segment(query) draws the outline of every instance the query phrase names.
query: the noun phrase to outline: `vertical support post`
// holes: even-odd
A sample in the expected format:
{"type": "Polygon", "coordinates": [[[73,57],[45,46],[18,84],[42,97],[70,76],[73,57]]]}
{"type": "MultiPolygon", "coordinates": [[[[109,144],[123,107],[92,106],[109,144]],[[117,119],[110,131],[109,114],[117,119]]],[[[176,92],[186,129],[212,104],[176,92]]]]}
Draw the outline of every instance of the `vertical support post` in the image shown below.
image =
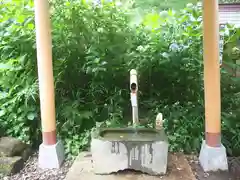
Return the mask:
{"type": "Polygon", "coordinates": [[[219,52],[219,19],[218,0],[203,0],[203,35],[204,69],[204,73],[205,107],[205,141],[203,142],[200,154],[200,162],[202,166],[205,171],[226,170],[228,169],[226,154],[226,149],[222,146],[221,141],[221,104],[220,81],[220,75],[219,52]]]}
{"type": "Polygon", "coordinates": [[[204,0],[203,13],[203,45],[204,51],[203,49],[204,55],[204,78],[205,100],[205,112],[206,142],[209,146],[216,147],[220,146],[221,142],[221,110],[220,79],[220,75],[219,52],[219,30],[218,7],[218,0],[204,0]]]}
{"type": "Polygon", "coordinates": [[[43,143],[46,145],[51,145],[56,144],[56,133],[55,110],[54,86],[53,78],[52,55],[51,31],[50,24],[50,20],[48,6],[48,0],[35,0],[35,10],[36,36],[38,67],[39,89],[40,96],[41,114],[42,129],[43,143]]]}
{"type": "Polygon", "coordinates": [[[41,115],[42,133],[43,143],[40,147],[39,156],[39,163],[40,167],[45,168],[56,168],[60,166],[62,160],[62,156],[59,160],[56,148],[63,149],[61,143],[57,143],[56,132],[55,107],[54,82],[53,76],[52,53],[51,31],[50,22],[49,5],[48,0],[35,0],[35,19],[36,33],[37,55],[38,74],[39,82],[40,103],[41,109],[41,115]]]}

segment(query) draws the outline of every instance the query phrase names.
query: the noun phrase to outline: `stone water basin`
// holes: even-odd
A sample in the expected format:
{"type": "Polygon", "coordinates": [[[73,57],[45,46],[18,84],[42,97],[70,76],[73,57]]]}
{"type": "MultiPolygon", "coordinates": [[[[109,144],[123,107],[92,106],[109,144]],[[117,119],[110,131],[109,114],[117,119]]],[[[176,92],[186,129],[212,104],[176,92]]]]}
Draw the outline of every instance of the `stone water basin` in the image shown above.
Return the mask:
{"type": "Polygon", "coordinates": [[[108,128],[106,129],[101,129],[93,133],[92,138],[91,144],[91,148],[93,167],[95,174],[108,174],[122,170],[129,169],[140,171],[153,175],[161,175],[166,174],[167,167],[168,151],[168,142],[164,130],[160,130],[145,128],[133,129],[135,128],[108,128]]]}

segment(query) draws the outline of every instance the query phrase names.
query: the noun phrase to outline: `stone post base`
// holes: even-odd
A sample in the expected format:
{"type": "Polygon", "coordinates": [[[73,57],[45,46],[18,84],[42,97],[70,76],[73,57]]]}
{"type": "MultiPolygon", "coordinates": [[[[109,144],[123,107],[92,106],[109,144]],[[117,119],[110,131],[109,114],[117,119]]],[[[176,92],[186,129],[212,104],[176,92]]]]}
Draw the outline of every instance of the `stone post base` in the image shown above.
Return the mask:
{"type": "Polygon", "coordinates": [[[47,169],[60,168],[64,160],[64,147],[61,141],[59,141],[54,145],[47,145],[41,144],[39,148],[39,157],[38,161],[39,167],[43,169],[47,169]]]}
{"type": "Polygon", "coordinates": [[[205,139],[202,144],[199,159],[200,163],[202,167],[205,172],[222,170],[225,171],[229,170],[228,169],[228,162],[227,158],[226,151],[225,147],[222,145],[219,147],[211,147],[206,144],[205,139]]]}

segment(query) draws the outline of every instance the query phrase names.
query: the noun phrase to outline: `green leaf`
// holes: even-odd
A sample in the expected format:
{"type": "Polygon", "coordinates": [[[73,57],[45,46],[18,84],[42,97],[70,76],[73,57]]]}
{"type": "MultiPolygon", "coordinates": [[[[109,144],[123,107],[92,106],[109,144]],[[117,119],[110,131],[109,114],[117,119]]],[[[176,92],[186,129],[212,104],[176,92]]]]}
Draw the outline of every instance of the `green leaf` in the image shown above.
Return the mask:
{"type": "Polygon", "coordinates": [[[12,66],[8,64],[0,63],[0,70],[9,70],[13,68],[12,66]]]}
{"type": "Polygon", "coordinates": [[[81,112],[80,113],[82,118],[88,119],[93,116],[93,113],[90,111],[83,111],[81,112]]]}
{"type": "Polygon", "coordinates": [[[27,116],[28,120],[34,120],[35,116],[35,114],[33,113],[29,113],[27,116]]]}
{"type": "Polygon", "coordinates": [[[8,97],[8,93],[4,92],[0,92],[0,100],[5,98],[8,97]]]}
{"type": "Polygon", "coordinates": [[[4,116],[6,112],[4,110],[0,110],[0,117],[4,116]]]}
{"type": "Polygon", "coordinates": [[[32,30],[33,28],[34,30],[34,24],[31,23],[27,25],[28,28],[32,30]]]}

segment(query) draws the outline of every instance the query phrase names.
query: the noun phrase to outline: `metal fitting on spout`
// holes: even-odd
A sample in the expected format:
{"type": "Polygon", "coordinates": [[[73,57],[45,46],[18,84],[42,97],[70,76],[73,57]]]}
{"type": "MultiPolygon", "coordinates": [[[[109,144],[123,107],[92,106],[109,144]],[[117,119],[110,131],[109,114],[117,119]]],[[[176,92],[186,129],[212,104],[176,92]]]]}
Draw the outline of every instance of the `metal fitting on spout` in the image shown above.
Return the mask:
{"type": "Polygon", "coordinates": [[[135,92],[136,93],[138,89],[137,76],[137,71],[134,69],[133,68],[130,72],[130,89],[133,94],[135,92]]]}

